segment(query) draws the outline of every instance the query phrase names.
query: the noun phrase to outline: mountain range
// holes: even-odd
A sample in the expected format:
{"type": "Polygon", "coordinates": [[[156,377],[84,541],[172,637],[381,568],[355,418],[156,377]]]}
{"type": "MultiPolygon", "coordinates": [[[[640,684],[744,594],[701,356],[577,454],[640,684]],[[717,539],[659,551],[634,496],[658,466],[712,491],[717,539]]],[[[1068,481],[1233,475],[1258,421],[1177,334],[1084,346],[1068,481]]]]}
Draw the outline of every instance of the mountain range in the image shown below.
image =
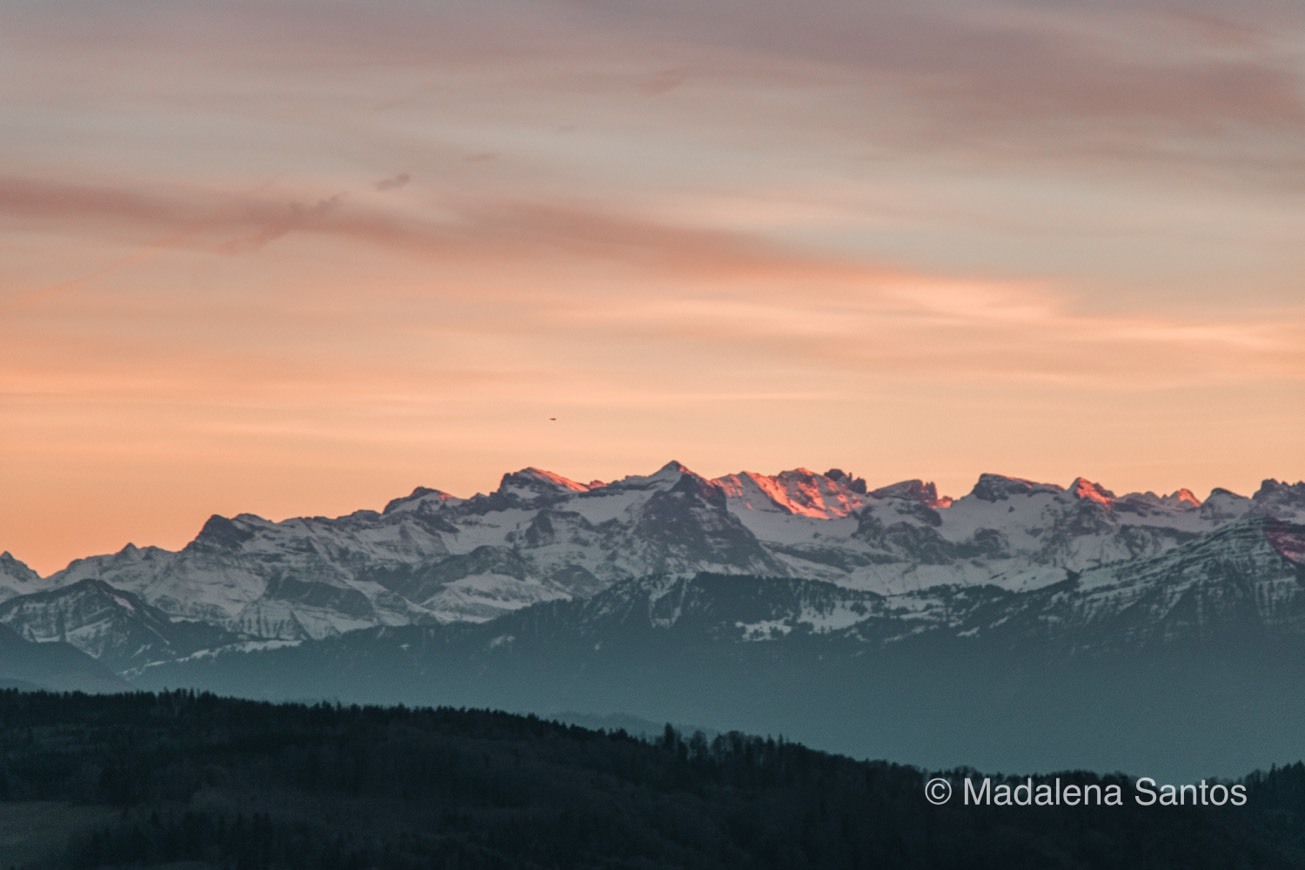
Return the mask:
{"type": "Polygon", "coordinates": [[[464,499],[422,487],[379,512],[363,510],[338,518],[295,518],[276,523],[251,514],[209,518],[193,541],[177,552],[131,545],[114,554],[84,558],[43,580],[7,553],[0,557],[0,600],[38,590],[75,588],[83,580],[97,580],[135,596],[172,619],[203,621],[246,637],[272,641],[317,639],[364,627],[485,620],[543,601],[583,599],[619,581],[658,574],[712,572],[823,580],[849,588],[890,595],[945,584],[992,584],[1017,591],[1046,586],[1098,565],[1158,555],[1245,516],[1270,516],[1293,522],[1305,521],[1305,486],[1266,481],[1250,499],[1217,488],[1203,502],[1184,489],[1165,497],[1143,492],[1118,496],[1080,477],[1067,488],[985,473],[962,499],[940,498],[932,484],[914,480],[870,490],[862,480],[834,469],[822,475],[801,469],[768,476],[745,472],[707,481],[674,461],[651,475],[586,485],[534,468],[506,475],[495,492],[464,499]]]}
{"type": "Polygon", "coordinates": [[[7,554],[0,558],[0,623],[29,644],[80,650],[112,674],[145,688],[196,686],[244,696],[493,706],[519,710],[615,714],[789,734],[824,748],[915,762],[1025,769],[1033,763],[1105,767],[1138,762],[1237,771],[1305,754],[1305,703],[1286,700],[1305,673],[1305,612],[1305,485],[1267,481],[1249,498],[1218,488],[1202,501],[1189,492],[1116,494],[1081,477],[1066,487],[985,473],[967,495],[951,500],[918,479],[876,488],[843,471],[736,474],[709,480],[671,462],[654,474],[586,485],[534,468],[506,475],[495,492],[463,499],[423,487],[377,511],[273,522],[250,514],[210,518],[193,541],[177,552],[130,546],[115,554],[85,558],[44,579],[7,554]],[[1209,714],[1234,699],[1243,713],[1273,704],[1276,717],[1209,714]],[[1186,724],[1165,730],[1169,715],[1186,724]]]}

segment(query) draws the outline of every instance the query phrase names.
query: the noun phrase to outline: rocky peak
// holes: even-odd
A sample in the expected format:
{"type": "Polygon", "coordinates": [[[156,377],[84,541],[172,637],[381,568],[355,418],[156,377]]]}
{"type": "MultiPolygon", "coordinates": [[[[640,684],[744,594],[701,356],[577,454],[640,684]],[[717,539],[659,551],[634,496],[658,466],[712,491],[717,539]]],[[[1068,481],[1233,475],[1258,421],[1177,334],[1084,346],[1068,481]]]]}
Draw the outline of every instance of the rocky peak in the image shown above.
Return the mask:
{"type": "Polygon", "coordinates": [[[1252,499],[1257,502],[1266,502],[1270,501],[1293,502],[1305,504],[1305,482],[1290,484],[1272,479],[1264,479],[1252,499]]]}
{"type": "Polygon", "coordinates": [[[1024,479],[1010,477],[989,473],[983,473],[970,493],[973,497],[984,501],[995,502],[1018,496],[1026,496],[1038,493],[1057,493],[1062,492],[1061,488],[1052,484],[1040,483],[1024,479]]]}
{"type": "Polygon", "coordinates": [[[579,493],[587,492],[589,487],[554,473],[535,467],[528,468],[503,475],[499,487],[492,495],[492,499],[516,506],[533,505],[552,502],[579,493]]]}
{"type": "Polygon", "coordinates": [[[864,479],[846,472],[839,468],[831,468],[826,472],[824,476],[829,479],[840,483],[845,486],[851,491],[860,495],[865,495],[867,492],[867,484],[864,479]]]}
{"type": "Polygon", "coordinates": [[[1067,490],[1073,497],[1081,501],[1089,501],[1107,507],[1112,506],[1116,499],[1115,494],[1096,483],[1079,476],[1073,482],[1067,490]]]}
{"type": "Polygon", "coordinates": [[[683,477],[690,477],[700,481],[705,480],[679,462],[672,460],[650,475],[631,475],[608,484],[606,488],[617,490],[647,490],[651,489],[664,490],[679,483],[683,477]]]}
{"type": "Polygon", "coordinates": [[[27,565],[13,556],[8,550],[0,553],[0,576],[8,577],[21,582],[32,582],[40,579],[39,575],[27,565]]]}
{"type": "Polygon", "coordinates": [[[777,511],[794,515],[825,519],[847,516],[864,503],[864,496],[850,485],[851,479],[841,473],[835,477],[820,474],[800,467],[771,476],[747,471],[718,478],[711,483],[749,509],[777,511]]]}
{"type": "Polygon", "coordinates": [[[451,501],[459,501],[454,497],[441,490],[420,486],[415,488],[410,495],[393,499],[386,504],[382,512],[386,515],[398,512],[417,510],[424,512],[436,509],[451,501]]]}
{"type": "Polygon", "coordinates": [[[1305,522],[1305,482],[1298,482],[1294,484],[1269,479],[1262,482],[1260,489],[1252,497],[1252,502],[1265,512],[1278,518],[1305,522]]]}
{"type": "Polygon", "coordinates": [[[1173,508],[1184,509],[1200,507],[1202,501],[1189,490],[1185,488],[1180,489],[1159,499],[1162,504],[1173,508]]]}
{"type": "Polygon", "coordinates": [[[1201,515],[1212,522],[1226,522],[1244,514],[1252,504],[1251,500],[1246,497],[1222,488],[1214,488],[1202,504],[1200,508],[1201,515]]]}
{"type": "Polygon", "coordinates": [[[0,601],[12,595],[19,595],[33,590],[33,585],[40,580],[39,575],[27,565],[14,557],[7,550],[0,554],[0,601]]]}
{"type": "Polygon", "coordinates": [[[650,477],[664,479],[673,478],[688,474],[694,474],[688,467],[676,460],[671,460],[650,477]]]}
{"type": "Polygon", "coordinates": [[[933,482],[927,482],[917,479],[912,479],[891,484],[871,491],[870,495],[879,499],[896,498],[921,503],[928,507],[937,507],[949,505],[951,500],[947,498],[939,499],[936,486],[933,482]]]}
{"type": "Polygon", "coordinates": [[[199,533],[187,548],[229,550],[236,550],[253,536],[254,532],[243,523],[214,514],[207,520],[199,533]]]}
{"type": "Polygon", "coordinates": [[[550,471],[531,466],[516,472],[503,475],[500,485],[500,489],[506,486],[515,486],[540,491],[563,492],[584,492],[590,488],[586,485],[569,479],[550,471]]]}

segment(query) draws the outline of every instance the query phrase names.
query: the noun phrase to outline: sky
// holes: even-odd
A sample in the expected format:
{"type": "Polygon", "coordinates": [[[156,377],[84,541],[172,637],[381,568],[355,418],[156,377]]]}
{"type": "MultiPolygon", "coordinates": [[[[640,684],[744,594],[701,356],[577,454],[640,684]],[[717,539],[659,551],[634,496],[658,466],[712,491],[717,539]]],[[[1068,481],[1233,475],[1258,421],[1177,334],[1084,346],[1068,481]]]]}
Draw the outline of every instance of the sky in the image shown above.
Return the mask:
{"type": "Polygon", "coordinates": [[[484,0],[460,2],[0,0],[0,546],[43,573],[128,543],[181,547],[211,514],[334,515],[376,507],[423,484],[462,496],[493,490],[503,472],[536,465],[582,481],[651,472],[673,458],[702,474],[840,467],[879,485],[920,477],[959,497],[986,471],[1066,484],[1081,474],[1119,492],[1228,489],[1250,495],[1264,478],[1305,478],[1305,9],[1298,0],[1036,0],[861,0],[649,2],[636,0],[484,0]]]}

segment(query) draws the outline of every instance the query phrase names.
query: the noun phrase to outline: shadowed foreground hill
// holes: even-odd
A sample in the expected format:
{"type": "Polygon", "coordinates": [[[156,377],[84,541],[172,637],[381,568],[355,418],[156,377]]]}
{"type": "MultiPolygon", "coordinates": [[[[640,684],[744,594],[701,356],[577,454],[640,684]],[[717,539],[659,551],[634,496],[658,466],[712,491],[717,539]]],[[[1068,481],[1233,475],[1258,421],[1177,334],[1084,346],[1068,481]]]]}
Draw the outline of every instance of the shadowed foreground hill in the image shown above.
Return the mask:
{"type": "MultiPolygon", "coordinates": [[[[181,692],[96,697],[3,691],[0,695],[0,827],[37,801],[68,807],[116,808],[108,820],[50,848],[42,867],[152,866],[178,862],[220,868],[593,867],[958,867],[1299,867],[1305,858],[1305,769],[1298,766],[1248,778],[1248,804],[1234,807],[1124,807],[1026,808],[931,806],[923,798],[924,773],[908,766],[854,761],[774,740],[730,734],[711,739],[668,732],[653,743],[509,714],[465,710],[276,705],[181,692]]],[[[1123,778],[1074,772],[1061,779],[1081,783],[1126,783],[1123,778]]]]}

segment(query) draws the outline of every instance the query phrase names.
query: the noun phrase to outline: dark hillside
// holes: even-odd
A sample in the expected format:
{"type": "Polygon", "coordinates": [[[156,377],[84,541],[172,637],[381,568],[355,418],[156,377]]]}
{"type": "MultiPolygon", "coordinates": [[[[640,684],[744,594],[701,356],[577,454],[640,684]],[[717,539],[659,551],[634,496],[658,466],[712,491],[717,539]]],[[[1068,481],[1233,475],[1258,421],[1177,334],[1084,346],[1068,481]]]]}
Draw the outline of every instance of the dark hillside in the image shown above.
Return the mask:
{"type": "MultiPolygon", "coordinates": [[[[931,806],[923,798],[924,773],[908,766],[852,761],[772,739],[729,734],[710,739],[668,731],[654,743],[510,714],[472,710],[276,705],[185,692],[94,696],[4,691],[0,693],[0,822],[37,802],[115,808],[112,821],[76,837],[41,867],[153,866],[185,861],[221,868],[590,867],[826,867],[955,868],[1086,867],[1300,867],[1305,816],[1305,771],[1296,767],[1250,778],[1247,807],[1155,807],[1025,808],[931,806]]],[[[1077,772],[1063,781],[1127,783],[1077,772]]]]}

